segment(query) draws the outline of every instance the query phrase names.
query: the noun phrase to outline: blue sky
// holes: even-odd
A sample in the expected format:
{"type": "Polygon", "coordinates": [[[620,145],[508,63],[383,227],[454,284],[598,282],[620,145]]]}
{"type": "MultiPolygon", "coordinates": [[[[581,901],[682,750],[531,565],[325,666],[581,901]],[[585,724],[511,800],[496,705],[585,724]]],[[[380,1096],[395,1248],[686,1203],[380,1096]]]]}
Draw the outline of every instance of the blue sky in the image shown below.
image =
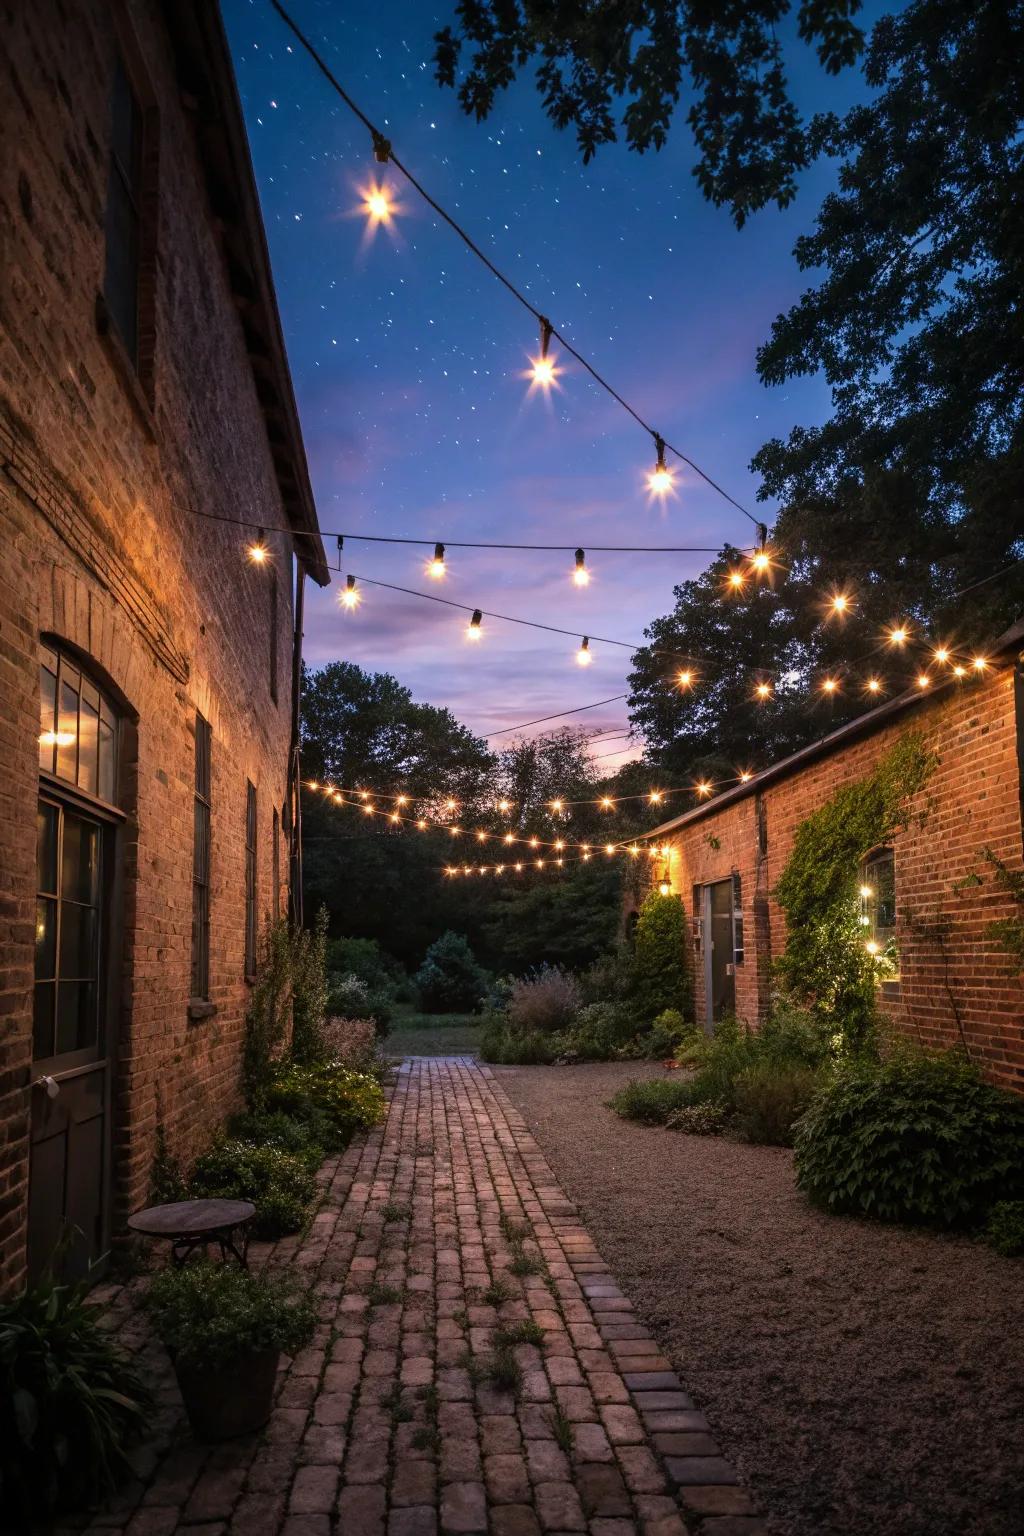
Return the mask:
{"type": "MultiPolygon", "coordinates": [[[[652,506],[644,486],[653,453],[647,435],[577,370],[567,370],[554,399],[530,397],[522,373],[538,344],[533,321],[400,180],[374,163],[367,133],[337,99],[265,0],[222,0],[246,116],[299,408],[322,529],[381,535],[590,545],[750,543],[750,524],[687,471],[678,476],[678,496],[652,506]],[[367,240],[358,189],[380,172],[395,186],[403,208],[394,229],[367,240]]],[[[748,461],[765,439],[828,414],[828,392],[816,378],[768,391],[756,381],[754,352],[778,314],[809,284],[790,254],[831,180],[828,166],[810,172],[790,210],[762,212],[741,231],[702,199],[691,174],[693,153],[682,107],[666,150],[641,157],[616,144],[583,167],[573,139],[550,126],[528,79],[506,94],[488,123],[476,125],[432,79],[432,37],[452,15],[448,5],[294,0],[293,13],[345,85],[422,182],[643,416],[754,512],[758,485],[748,461]]],[[[349,660],[397,675],[422,700],[447,706],[481,734],[624,691],[630,652],[595,644],[589,669],[575,665],[576,640],[486,620],[482,644],[465,644],[465,614],[374,587],[354,615],[339,608],[336,589],[312,595],[306,633],[307,661],[349,660]]],[[[342,570],[592,635],[641,641],[646,623],[672,608],[672,587],[707,563],[702,555],[589,555],[593,581],[581,591],[570,582],[572,555],[453,551],[441,587],[423,575],[425,550],[349,542],[342,570]]],[[[843,106],[858,91],[858,76],[825,82],[799,58],[802,102],[843,106]]],[[[627,724],[624,701],[584,714],[580,723],[610,731],[627,724]]]]}

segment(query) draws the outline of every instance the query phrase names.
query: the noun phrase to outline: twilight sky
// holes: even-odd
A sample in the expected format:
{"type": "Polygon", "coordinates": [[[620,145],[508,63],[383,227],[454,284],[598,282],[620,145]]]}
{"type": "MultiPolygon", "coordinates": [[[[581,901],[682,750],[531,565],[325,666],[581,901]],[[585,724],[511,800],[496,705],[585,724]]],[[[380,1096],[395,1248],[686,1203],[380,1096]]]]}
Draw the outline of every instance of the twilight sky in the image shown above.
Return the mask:
{"type": "MultiPolygon", "coordinates": [[[[679,473],[677,497],[651,505],[645,487],[651,440],[609,397],[569,369],[555,398],[529,397],[522,373],[538,343],[532,319],[393,172],[375,165],[368,138],[264,0],[222,0],[246,116],[310,467],[323,532],[575,544],[749,544],[751,525],[689,472],[679,473]],[[403,209],[394,230],[366,239],[358,189],[380,172],[397,188],[403,209]]],[[[749,459],[767,437],[822,419],[830,402],[817,379],[768,392],[755,379],[754,349],[806,285],[790,254],[795,236],[810,225],[830,171],[815,169],[791,210],[762,212],[738,233],[727,215],[703,202],[690,171],[693,154],[683,107],[666,150],[641,157],[615,144],[584,168],[572,137],[551,127],[528,79],[506,94],[488,123],[476,125],[432,79],[432,37],[454,12],[454,1],[293,0],[293,13],[344,84],[419,179],[642,415],[752,511],[759,511],[749,459]]],[[[576,640],[486,620],[482,644],[466,644],[464,613],[371,587],[356,614],[340,609],[337,587],[310,595],[305,654],[313,666],[338,657],[397,675],[420,700],[447,706],[481,734],[625,691],[630,652],[592,642],[593,665],[575,664],[576,640]]],[[[639,642],[650,619],[671,609],[673,584],[699,571],[709,556],[588,554],[592,583],[582,591],[571,583],[572,554],[452,551],[443,584],[424,576],[425,549],[346,542],[342,570],[586,633],[639,642]]],[[[844,107],[859,89],[856,73],[824,83],[803,50],[793,50],[802,105],[844,107]]],[[[628,724],[624,700],[566,721],[609,732],[606,769],[639,750],[614,734],[628,724]]]]}

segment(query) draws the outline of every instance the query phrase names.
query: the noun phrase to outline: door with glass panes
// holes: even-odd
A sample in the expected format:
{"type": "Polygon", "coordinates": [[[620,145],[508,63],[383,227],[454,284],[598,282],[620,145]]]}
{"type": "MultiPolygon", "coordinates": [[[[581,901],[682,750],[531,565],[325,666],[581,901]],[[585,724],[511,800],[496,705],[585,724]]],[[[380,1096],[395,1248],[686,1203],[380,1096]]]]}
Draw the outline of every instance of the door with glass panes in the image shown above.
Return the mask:
{"type": "Polygon", "coordinates": [[[28,1256],[30,1274],[34,1279],[52,1264],[66,1277],[79,1277],[104,1265],[109,1229],[110,1149],[109,1145],[111,964],[115,954],[115,852],[120,814],[115,806],[117,721],[111,704],[75,661],[44,647],[41,670],[40,788],[37,813],[36,928],[28,1256]]]}
{"type": "Polygon", "coordinates": [[[705,1018],[707,1032],[712,1034],[714,1023],[733,1014],[736,1007],[736,966],[742,959],[742,915],[739,900],[737,876],[705,885],[702,889],[702,913],[704,976],[706,1004],[705,1018]]]}

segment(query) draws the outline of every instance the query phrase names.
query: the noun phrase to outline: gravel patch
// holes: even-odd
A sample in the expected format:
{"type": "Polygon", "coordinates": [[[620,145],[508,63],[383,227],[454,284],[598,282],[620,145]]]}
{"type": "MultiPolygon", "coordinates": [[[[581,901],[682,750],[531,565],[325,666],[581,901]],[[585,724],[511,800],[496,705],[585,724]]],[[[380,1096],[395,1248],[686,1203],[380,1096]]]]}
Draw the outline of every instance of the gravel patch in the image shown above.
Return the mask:
{"type": "Polygon", "coordinates": [[[970,1241],[823,1215],[795,1191],[790,1152],[624,1123],[603,1105],[629,1077],[659,1075],[659,1068],[617,1063],[569,1068],[494,1068],[495,1076],[521,1112],[624,1290],[660,1341],[779,1536],[1019,1536],[1024,1529],[1024,1266],[970,1241]]]}

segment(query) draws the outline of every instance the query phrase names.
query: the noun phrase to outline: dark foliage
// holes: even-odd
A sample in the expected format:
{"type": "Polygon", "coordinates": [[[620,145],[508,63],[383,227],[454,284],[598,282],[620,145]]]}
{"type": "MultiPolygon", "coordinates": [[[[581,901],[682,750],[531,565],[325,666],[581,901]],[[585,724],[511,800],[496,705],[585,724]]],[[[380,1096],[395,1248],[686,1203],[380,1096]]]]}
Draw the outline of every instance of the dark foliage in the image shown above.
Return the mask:
{"type": "Polygon", "coordinates": [[[155,1277],[145,1298],[160,1338],[176,1357],[205,1369],[223,1370],[243,1355],[276,1350],[292,1354],[309,1342],[315,1326],[315,1310],[308,1295],[300,1291],[290,1274],[248,1271],[235,1264],[197,1261],[178,1267],[168,1266],[155,1277]]]}

